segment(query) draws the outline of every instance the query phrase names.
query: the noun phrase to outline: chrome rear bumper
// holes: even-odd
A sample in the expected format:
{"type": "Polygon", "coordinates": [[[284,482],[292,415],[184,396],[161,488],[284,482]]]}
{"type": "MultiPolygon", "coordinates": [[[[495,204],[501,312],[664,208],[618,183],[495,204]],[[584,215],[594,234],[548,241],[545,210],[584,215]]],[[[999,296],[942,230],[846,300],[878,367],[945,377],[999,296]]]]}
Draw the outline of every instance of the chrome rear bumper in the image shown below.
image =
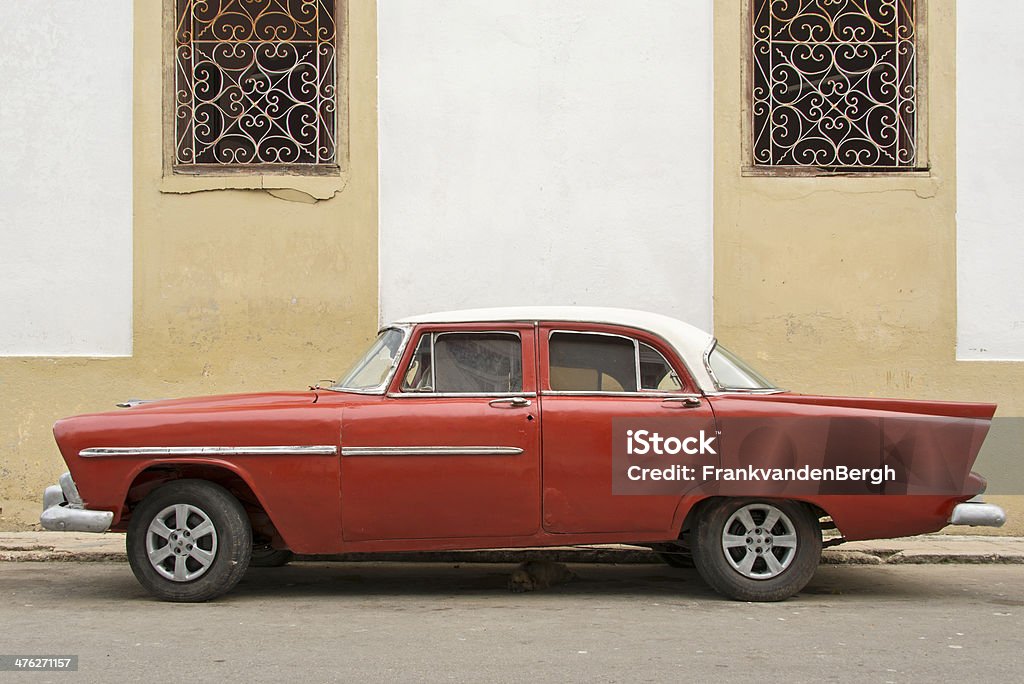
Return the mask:
{"type": "Polygon", "coordinates": [[[59,479],[59,484],[45,488],[43,499],[43,512],[39,519],[44,529],[55,531],[67,531],[100,533],[108,530],[112,524],[113,513],[109,511],[96,511],[86,509],[70,473],[64,473],[59,479]]]}
{"type": "Polygon", "coordinates": [[[990,527],[1000,527],[1006,523],[1006,513],[1001,507],[991,504],[978,501],[968,501],[956,505],[953,509],[948,522],[953,525],[985,526],[990,527]]]}

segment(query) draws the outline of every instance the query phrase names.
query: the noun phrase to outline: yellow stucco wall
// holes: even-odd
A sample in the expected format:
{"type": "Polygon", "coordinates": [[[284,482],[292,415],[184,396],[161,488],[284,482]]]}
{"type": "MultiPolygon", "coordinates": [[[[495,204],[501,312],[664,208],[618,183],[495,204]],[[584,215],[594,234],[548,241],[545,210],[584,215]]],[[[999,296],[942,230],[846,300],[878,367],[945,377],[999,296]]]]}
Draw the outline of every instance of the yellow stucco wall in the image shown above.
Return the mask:
{"type": "MultiPolygon", "coordinates": [[[[49,429],[61,416],[110,408],[115,400],[296,387],[335,375],[375,330],[377,313],[377,154],[375,1],[352,0],[348,9],[349,151],[343,189],[331,199],[312,204],[284,200],[257,189],[180,194],[196,185],[162,178],[161,6],[150,0],[137,0],[135,63],[135,218],[134,355],[124,359],[0,359],[0,528],[23,528],[38,519],[38,493],[64,469],[49,429]]],[[[777,178],[744,176],[744,4],[736,0],[715,0],[715,325],[717,336],[774,379],[799,392],[997,401],[1000,416],[1024,416],[1024,363],[956,362],[955,1],[932,0],[927,23],[928,152],[931,173],[863,178],[777,178]]],[[[1012,513],[1006,532],[1024,534],[1024,504],[1017,497],[1000,500],[1012,513]]]]}
{"type": "MultiPolygon", "coordinates": [[[[715,269],[714,298],[716,335],[775,381],[796,392],[998,402],[998,416],[1024,416],[1024,363],[956,362],[956,6],[953,0],[928,2],[926,58],[930,173],[863,178],[761,177],[744,175],[744,30],[749,21],[737,0],[717,0],[715,8],[715,269]]],[[[1011,510],[1010,524],[1002,531],[1024,534],[1024,507],[1018,497],[998,499],[1011,510]]]]}
{"type": "Polygon", "coordinates": [[[342,190],[331,199],[313,204],[280,199],[260,190],[226,190],[179,194],[197,186],[163,181],[162,2],[135,1],[134,258],[134,352],[132,358],[0,358],[0,529],[22,529],[38,520],[42,489],[66,469],[51,436],[53,421],[76,413],[112,409],[115,402],[130,398],[156,398],[263,389],[301,389],[319,379],[337,377],[377,329],[377,263],[376,7],[374,0],[350,0],[348,11],[348,154],[342,190]]]}

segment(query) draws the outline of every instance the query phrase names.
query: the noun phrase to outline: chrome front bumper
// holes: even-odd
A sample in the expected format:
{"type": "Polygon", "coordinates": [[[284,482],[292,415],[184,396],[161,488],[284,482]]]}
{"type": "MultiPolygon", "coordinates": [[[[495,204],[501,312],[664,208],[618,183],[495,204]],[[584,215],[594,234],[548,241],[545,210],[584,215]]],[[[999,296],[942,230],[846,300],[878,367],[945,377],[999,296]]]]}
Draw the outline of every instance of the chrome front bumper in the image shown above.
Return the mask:
{"type": "Polygon", "coordinates": [[[953,508],[948,523],[954,525],[1001,527],[1006,523],[1006,513],[1000,506],[979,501],[968,501],[958,504],[953,508]]]}
{"type": "Polygon", "coordinates": [[[59,479],[59,484],[47,487],[43,497],[43,512],[40,518],[41,525],[46,530],[102,533],[110,528],[113,518],[113,513],[109,511],[96,511],[86,509],[70,473],[64,473],[59,479]]]}

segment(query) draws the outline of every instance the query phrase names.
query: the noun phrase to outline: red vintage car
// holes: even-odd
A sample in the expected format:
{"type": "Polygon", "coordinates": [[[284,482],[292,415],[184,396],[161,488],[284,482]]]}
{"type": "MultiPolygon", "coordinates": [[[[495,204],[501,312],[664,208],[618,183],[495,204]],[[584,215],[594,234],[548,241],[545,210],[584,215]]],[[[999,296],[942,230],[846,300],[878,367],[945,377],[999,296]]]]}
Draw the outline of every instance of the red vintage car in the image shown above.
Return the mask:
{"type": "Polygon", "coordinates": [[[726,596],[743,600],[781,600],[801,590],[815,572],[823,545],[932,532],[951,524],[999,526],[1006,520],[1001,508],[977,500],[986,483],[971,470],[996,407],[988,404],[818,397],[789,393],[771,384],[708,334],[673,318],[628,310],[570,307],[536,307],[453,312],[414,317],[388,326],[340,382],[308,390],[127,403],[120,410],[59,420],[53,434],[70,471],[45,492],[42,525],[49,530],[126,531],[129,562],[137,578],[154,596],[171,601],[205,601],[232,589],[250,565],[283,564],[292,555],[632,543],[653,547],[672,563],[690,559],[707,583],[726,596]]]}

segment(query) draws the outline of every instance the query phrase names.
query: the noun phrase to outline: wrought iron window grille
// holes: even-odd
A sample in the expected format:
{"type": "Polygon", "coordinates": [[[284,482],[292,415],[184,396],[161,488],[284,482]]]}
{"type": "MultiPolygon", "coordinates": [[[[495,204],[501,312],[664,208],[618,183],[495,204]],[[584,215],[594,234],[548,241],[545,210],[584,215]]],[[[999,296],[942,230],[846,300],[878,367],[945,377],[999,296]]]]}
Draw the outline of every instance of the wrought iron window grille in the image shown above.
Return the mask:
{"type": "Polygon", "coordinates": [[[915,170],[918,163],[917,9],[915,0],[751,0],[752,33],[751,48],[751,89],[752,158],[755,168],[783,167],[855,171],[915,170]]]}
{"type": "Polygon", "coordinates": [[[174,163],[176,170],[269,167],[313,170],[337,165],[337,34],[335,0],[175,0],[174,75],[174,163]]]}

